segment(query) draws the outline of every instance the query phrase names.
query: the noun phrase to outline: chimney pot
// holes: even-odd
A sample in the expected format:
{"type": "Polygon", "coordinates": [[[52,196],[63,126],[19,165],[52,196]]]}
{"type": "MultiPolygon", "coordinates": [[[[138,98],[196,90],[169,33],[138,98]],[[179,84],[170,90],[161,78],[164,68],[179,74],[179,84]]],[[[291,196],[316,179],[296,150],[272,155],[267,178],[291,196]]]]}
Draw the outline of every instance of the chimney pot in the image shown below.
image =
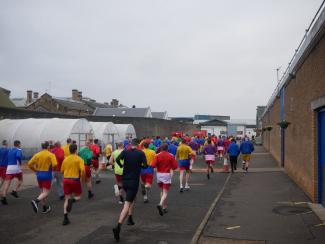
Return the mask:
{"type": "Polygon", "coordinates": [[[72,100],[78,100],[79,93],[77,89],[73,89],[72,92],[72,100]]]}
{"type": "Polygon", "coordinates": [[[38,99],[39,97],[39,93],[37,92],[32,93],[34,94],[33,97],[34,95],[34,99],[38,99]]]}
{"type": "Polygon", "coordinates": [[[33,94],[32,90],[27,90],[27,100],[26,101],[27,105],[31,103],[32,103],[32,98],[33,94]]]}

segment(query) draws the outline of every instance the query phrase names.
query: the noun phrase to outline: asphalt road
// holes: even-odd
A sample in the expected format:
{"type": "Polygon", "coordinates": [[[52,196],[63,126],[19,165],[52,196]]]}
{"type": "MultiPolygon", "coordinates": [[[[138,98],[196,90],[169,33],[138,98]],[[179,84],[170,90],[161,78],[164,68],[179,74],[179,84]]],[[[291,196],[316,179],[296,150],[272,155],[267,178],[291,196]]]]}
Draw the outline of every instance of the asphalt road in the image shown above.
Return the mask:
{"type": "MultiPolygon", "coordinates": [[[[31,207],[30,200],[36,197],[39,190],[35,187],[21,191],[19,200],[8,195],[9,206],[0,206],[0,243],[114,243],[112,229],[116,224],[121,208],[113,194],[114,179],[112,172],[107,172],[102,175],[102,183],[95,186],[94,191],[95,195],[94,199],[88,200],[86,196],[86,189],[84,188],[83,199],[74,205],[72,212],[69,217],[71,222],[70,226],[62,226],[63,214],[63,201],[58,200],[54,186],[49,200],[53,210],[48,214],[34,213],[31,207]]],[[[175,173],[169,197],[169,213],[163,216],[158,215],[156,205],[159,199],[159,192],[155,183],[151,192],[149,204],[143,204],[141,194],[139,191],[134,216],[135,226],[123,225],[120,243],[162,243],[173,243],[178,244],[190,242],[197,228],[201,222],[214,199],[224,184],[227,174],[219,173],[213,175],[209,181],[204,173],[195,172],[191,176],[191,191],[182,193],[178,193],[178,173],[175,173]]],[[[200,160],[195,167],[203,167],[204,163],[200,160]]]]}

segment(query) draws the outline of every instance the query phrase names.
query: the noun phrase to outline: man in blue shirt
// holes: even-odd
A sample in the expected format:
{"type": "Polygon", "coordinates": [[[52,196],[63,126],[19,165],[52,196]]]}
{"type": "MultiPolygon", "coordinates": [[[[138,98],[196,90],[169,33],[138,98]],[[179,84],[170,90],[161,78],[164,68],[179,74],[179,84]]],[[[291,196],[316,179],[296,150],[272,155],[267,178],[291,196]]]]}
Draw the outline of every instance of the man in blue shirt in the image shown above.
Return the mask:
{"type": "Polygon", "coordinates": [[[236,171],[237,167],[237,160],[238,156],[240,153],[240,149],[238,145],[237,144],[235,139],[233,139],[232,138],[231,143],[228,148],[227,151],[231,165],[231,171],[233,174],[235,169],[236,171]]]}
{"type": "Polygon", "coordinates": [[[5,140],[3,140],[2,143],[2,147],[0,149],[0,188],[1,188],[5,180],[6,176],[6,172],[8,161],[8,152],[9,150],[7,145],[7,141],[5,140]]]}
{"type": "Polygon", "coordinates": [[[8,163],[6,171],[6,176],[2,194],[2,198],[1,201],[3,205],[7,205],[8,204],[6,198],[6,196],[12,180],[16,177],[18,181],[17,184],[11,194],[13,196],[18,199],[18,194],[17,192],[23,181],[23,175],[20,166],[22,162],[22,152],[20,148],[20,141],[16,140],[15,142],[14,140],[14,147],[9,149],[8,154],[8,163]]]}
{"type": "Polygon", "coordinates": [[[249,163],[251,159],[251,154],[254,150],[254,147],[252,143],[248,138],[249,137],[245,137],[243,142],[241,143],[240,147],[240,151],[242,155],[242,161],[243,159],[242,166],[243,170],[246,170],[246,173],[248,170],[249,163]]]}

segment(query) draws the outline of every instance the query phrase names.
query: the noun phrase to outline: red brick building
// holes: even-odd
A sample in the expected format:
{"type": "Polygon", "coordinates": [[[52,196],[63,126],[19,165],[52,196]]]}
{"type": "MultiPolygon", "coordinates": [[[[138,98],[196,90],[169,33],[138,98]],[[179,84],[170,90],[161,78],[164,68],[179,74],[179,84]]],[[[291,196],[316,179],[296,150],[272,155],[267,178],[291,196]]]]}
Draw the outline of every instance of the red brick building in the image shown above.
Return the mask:
{"type": "Polygon", "coordinates": [[[263,128],[262,139],[263,144],[285,169],[287,173],[305,192],[309,196],[311,200],[325,204],[325,37],[325,8],[323,8],[311,26],[302,43],[297,50],[283,78],[271,98],[262,117],[262,126],[263,128]],[[285,129],[277,124],[282,121],[282,127],[286,127],[286,122],[290,122],[289,126],[285,129]]]}

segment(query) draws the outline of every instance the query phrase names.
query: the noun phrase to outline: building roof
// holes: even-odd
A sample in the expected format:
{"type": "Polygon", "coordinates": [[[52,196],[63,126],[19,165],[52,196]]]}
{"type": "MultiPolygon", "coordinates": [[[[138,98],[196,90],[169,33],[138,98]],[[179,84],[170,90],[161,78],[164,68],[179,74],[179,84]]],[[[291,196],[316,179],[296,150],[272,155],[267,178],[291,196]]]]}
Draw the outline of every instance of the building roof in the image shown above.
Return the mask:
{"type": "Polygon", "coordinates": [[[194,120],[207,120],[205,121],[217,119],[218,120],[229,120],[230,118],[230,116],[216,115],[204,115],[198,114],[194,116],[194,120]]]}
{"type": "Polygon", "coordinates": [[[152,117],[154,118],[163,119],[167,119],[168,118],[167,113],[167,111],[163,112],[152,112],[152,117]]]}
{"type": "MultiPolygon", "coordinates": [[[[24,107],[24,108],[28,106],[30,104],[27,104],[27,98],[11,98],[11,100],[17,108],[18,107],[24,107]]],[[[32,103],[36,101],[37,99],[32,98],[32,103]]]]}
{"type": "Polygon", "coordinates": [[[256,127],[256,119],[231,119],[229,120],[225,120],[226,122],[230,124],[245,125],[253,125],[251,126],[255,125],[256,127]]]}
{"type": "Polygon", "coordinates": [[[0,91],[0,105],[1,107],[5,107],[14,108],[15,106],[14,104],[10,99],[6,92],[7,90],[8,92],[8,90],[1,88],[0,91]]]}
{"type": "Polygon", "coordinates": [[[217,119],[214,119],[200,123],[201,126],[227,126],[227,122],[226,122],[222,120],[217,119]]]}
{"type": "Polygon", "coordinates": [[[66,99],[58,98],[53,97],[53,100],[64,107],[68,108],[68,109],[84,111],[90,111],[91,109],[86,105],[83,102],[70,99],[66,99]]]}
{"type": "Polygon", "coordinates": [[[124,117],[152,117],[150,107],[144,108],[127,108],[123,107],[125,108],[96,108],[96,109],[93,114],[95,116],[105,116],[124,117]]]}

